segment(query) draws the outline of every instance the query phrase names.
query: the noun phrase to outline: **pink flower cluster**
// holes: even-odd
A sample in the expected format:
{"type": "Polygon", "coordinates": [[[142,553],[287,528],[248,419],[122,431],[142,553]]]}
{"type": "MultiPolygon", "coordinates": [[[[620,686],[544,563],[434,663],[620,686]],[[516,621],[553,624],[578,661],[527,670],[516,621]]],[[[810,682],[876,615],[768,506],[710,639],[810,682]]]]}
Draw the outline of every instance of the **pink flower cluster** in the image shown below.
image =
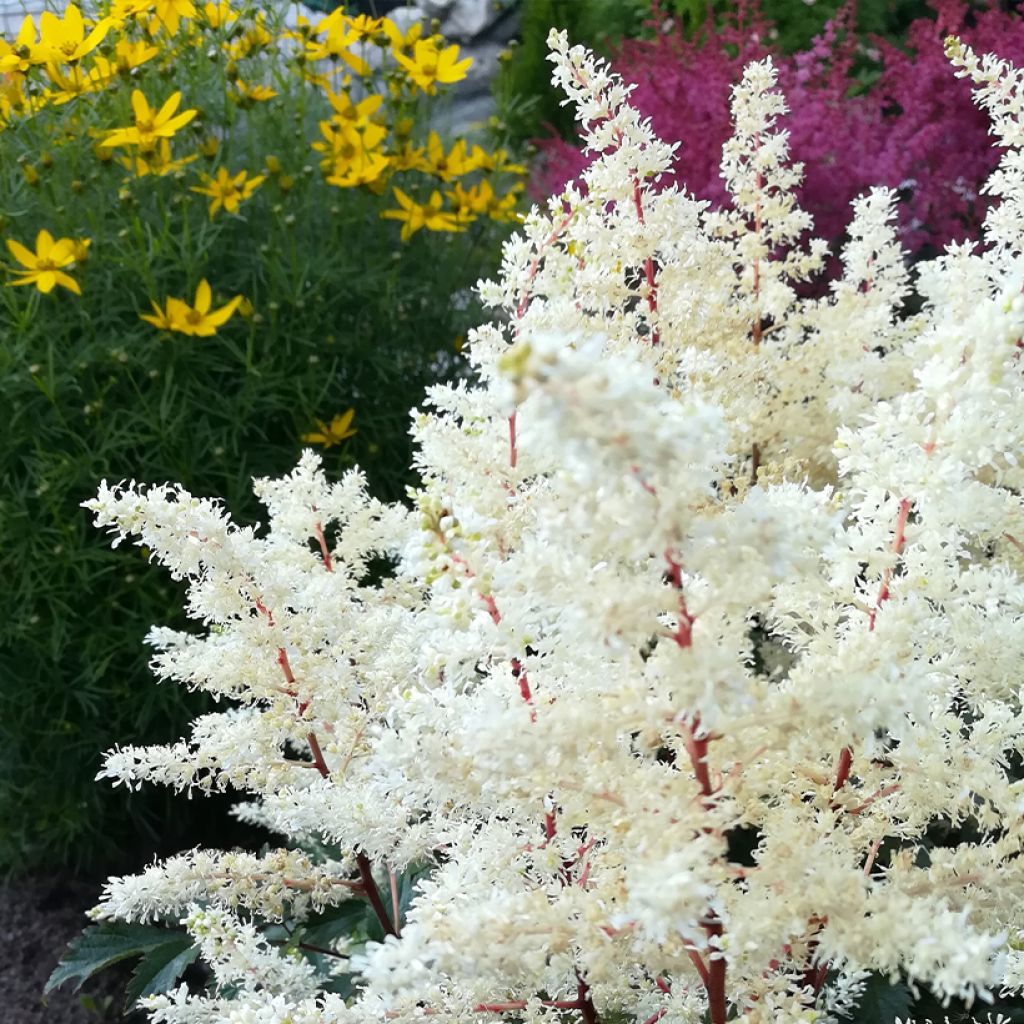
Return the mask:
{"type": "MultiPolygon", "coordinates": [[[[873,184],[898,188],[901,241],[911,252],[976,236],[988,203],[978,188],[998,162],[999,152],[990,145],[987,116],[972,103],[970,82],[953,78],[943,51],[943,37],[956,33],[979,52],[992,52],[1019,65],[1024,59],[1024,17],[999,9],[993,0],[977,11],[965,0],[928,0],[933,16],[917,18],[909,27],[904,48],[877,36],[865,43],[855,33],[855,0],[851,0],[806,51],[787,57],[771,51],[771,27],[754,0],[741,0],[724,26],[708,25],[692,40],[672,28],[648,40],[623,40],[613,60],[614,70],[635,86],[630,102],[652,120],[655,132],[665,139],[681,141],[672,172],[661,184],[675,183],[717,206],[727,200],[718,165],[722,146],[730,134],[729,97],[747,62],[772,54],[780,70],[780,83],[791,111],[784,122],[790,133],[791,158],[806,165],[798,201],[814,218],[815,234],[834,242],[841,237],[848,223],[850,201],[873,184]],[[864,51],[881,65],[881,75],[869,90],[855,93],[854,62],[864,51]]],[[[533,186],[538,197],[557,193],[594,159],[562,139],[543,139],[533,186]]]]}

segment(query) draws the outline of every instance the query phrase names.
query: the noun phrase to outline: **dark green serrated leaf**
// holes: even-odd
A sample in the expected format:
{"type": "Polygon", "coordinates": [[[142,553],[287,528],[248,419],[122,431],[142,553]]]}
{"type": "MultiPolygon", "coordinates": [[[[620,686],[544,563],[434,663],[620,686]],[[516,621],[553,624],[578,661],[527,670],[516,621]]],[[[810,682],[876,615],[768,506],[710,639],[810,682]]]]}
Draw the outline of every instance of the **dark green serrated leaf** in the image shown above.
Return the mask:
{"type": "Polygon", "coordinates": [[[101,970],[124,959],[145,954],[187,936],[184,931],[137,924],[114,922],[86,928],[84,932],[71,942],[47,982],[44,991],[44,995],[67,981],[76,979],[75,990],[79,989],[86,979],[101,970]]]}
{"type": "Polygon", "coordinates": [[[146,953],[136,967],[126,990],[126,1001],[130,1006],[142,997],[166,992],[176,983],[188,966],[196,960],[200,950],[193,942],[191,936],[184,934],[146,953]]]}
{"type": "Polygon", "coordinates": [[[906,1020],[910,1017],[912,998],[909,988],[901,982],[892,982],[884,975],[872,973],[865,988],[854,1015],[854,1020],[866,1024],[894,1024],[895,1019],[906,1020]]]}
{"type": "Polygon", "coordinates": [[[334,940],[352,935],[358,931],[365,931],[372,916],[372,911],[366,902],[352,900],[331,908],[309,919],[303,924],[301,941],[317,946],[328,947],[334,940]]]}

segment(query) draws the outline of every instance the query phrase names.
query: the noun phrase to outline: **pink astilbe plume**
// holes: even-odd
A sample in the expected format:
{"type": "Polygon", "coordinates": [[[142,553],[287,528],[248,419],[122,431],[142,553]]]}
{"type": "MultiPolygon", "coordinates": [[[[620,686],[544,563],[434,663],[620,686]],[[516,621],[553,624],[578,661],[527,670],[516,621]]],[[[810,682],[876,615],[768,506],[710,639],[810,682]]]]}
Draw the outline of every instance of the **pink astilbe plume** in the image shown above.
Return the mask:
{"type": "MultiPolygon", "coordinates": [[[[901,241],[911,251],[976,237],[988,203],[977,191],[998,160],[998,150],[991,148],[986,117],[972,102],[969,84],[950,77],[942,46],[944,36],[954,32],[975,48],[1018,63],[1024,56],[1024,18],[998,9],[993,1],[977,12],[964,0],[928,0],[934,16],[917,18],[909,27],[903,48],[879,37],[869,40],[869,55],[881,63],[881,76],[868,91],[855,94],[854,62],[862,43],[855,34],[856,2],[850,0],[805,51],[787,57],[772,51],[770,25],[754,0],[738,4],[721,25],[708,24],[692,39],[677,28],[659,32],[653,39],[623,40],[612,64],[632,87],[631,102],[647,117],[660,137],[682,142],[663,185],[676,184],[717,206],[727,201],[719,167],[720,149],[730,133],[729,96],[747,62],[772,54],[791,110],[785,121],[793,159],[803,163],[807,173],[797,193],[799,204],[813,215],[816,233],[835,242],[847,228],[850,201],[874,184],[898,189],[901,241]]],[[[590,164],[595,156],[562,139],[543,139],[534,188],[539,196],[558,191],[590,164]]]]}

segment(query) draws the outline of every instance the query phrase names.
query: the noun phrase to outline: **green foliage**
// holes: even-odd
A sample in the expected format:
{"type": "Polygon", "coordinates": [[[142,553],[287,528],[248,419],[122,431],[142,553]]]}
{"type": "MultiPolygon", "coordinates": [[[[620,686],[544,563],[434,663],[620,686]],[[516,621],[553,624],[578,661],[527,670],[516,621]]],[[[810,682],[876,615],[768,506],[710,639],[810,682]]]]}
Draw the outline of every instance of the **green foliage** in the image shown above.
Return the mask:
{"type": "MultiPolygon", "coordinates": [[[[141,558],[128,568],[79,507],[102,478],[179,482],[200,494],[219,494],[246,521],[261,515],[251,493],[251,477],[282,474],[293,466],[307,434],[352,407],[356,434],[325,452],[330,474],[362,464],[376,493],[389,499],[403,494],[409,466],[408,413],[432,379],[460,371],[456,340],[476,318],[469,288],[494,268],[508,213],[463,217],[460,232],[421,230],[405,242],[383,211],[396,208],[392,184],[422,203],[435,190],[453,189],[422,155],[434,98],[417,89],[392,60],[384,74],[385,107],[373,117],[387,133],[388,170],[370,184],[341,188],[327,182],[310,147],[332,110],[311,71],[329,75],[335,91],[347,89],[337,61],[316,62],[268,16],[248,11],[222,29],[185,26],[173,37],[129,24],[119,38],[154,42],[160,54],[93,92],[62,102],[42,65],[28,70],[22,98],[0,80],[0,237],[33,248],[38,231],[90,241],[88,254],[70,270],[82,293],[11,286],[20,267],[8,257],[6,285],[0,284],[0,391],[6,428],[0,433],[0,572],[0,870],[123,858],[136,864],[154,844],[149,822],[163,818],[178,825],[163,832],[163,851],[194,841],[195,807],[162,793],[125,795],[94,783],[102,752],[116,743],[169,742],[207,705],[178,687],[152,685],[143,638],[153,624],[183,627],[180,592],[141,558]],[[191,160],[170,174],[138,176],[130,149],[96,146],[114,128],[131,126],[134,88],[157,106],[177,90],[200,115],[172,139],[174,158],[191,160]],[[174,296],[191,303],[201,278],[212,283],[215,307],[240,294],[251,303],[209,338],[159,330],[139,317],[174,296]],[[220,168],[265,178],[235,212],[209,213],[209,197],[193,192],[220,168]],[[238,98],[237,79],[270,86],[277,94],[263,103],[238,98]],[[245,35],[261,29],[281,39],[248,46],[245,35]],[[415,148],[406,167],[391,158],[407,142],[415,148]],[[43,107],[30,115],[25,96],[43,107]]],[[[114,55],[115,32],[88,58],[114,55]]],[[[485,172],[499,194],[509,176],[485,172]]]]}
{"type": "Polygon", "coordinates": [[[164,992],[173,987],[189,965],[195,961],[199,952],[190,935],[183,929],[114,922],[90,927],[71,943],[47,982],[44,994],[72,980],[76,991],[90,977],[103,969],[126,959],[140,957],[126,991],[126,1002],[131,1005],[140,997],[164,992]]]}

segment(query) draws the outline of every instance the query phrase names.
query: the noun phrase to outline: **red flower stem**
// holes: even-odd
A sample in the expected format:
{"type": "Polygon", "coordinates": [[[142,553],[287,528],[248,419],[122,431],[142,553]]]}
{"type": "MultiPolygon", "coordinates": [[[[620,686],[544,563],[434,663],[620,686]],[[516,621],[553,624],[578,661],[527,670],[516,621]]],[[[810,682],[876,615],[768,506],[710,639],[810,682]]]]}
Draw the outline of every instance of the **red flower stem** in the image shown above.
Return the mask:
{"type": "Polygon", "coordinates": [[[356,853],[356,861],[364,891],[377,918],[386,934],[397,937],[397,931],[389,918],[378,888],[373,877],[370,861],[364,852],[360,851],[356,853]]]}
{"type": "MultiPolygon", "coordinates": [[[[515,339],[518,340],[521,327],[521,321],[528,307],[533,284],[539,271],[545,251],[559,239],[573,219],[576,213],[570,212],[555,226],[550,234],[538,247],[528,270],[526,279],[514,312],[515,328],[515,339]]],[[[509,435],[509,462],[511,469],[516,467],[518,458],[516,428],[516,409],[508,417],[509,435]]]]}
{"type": "MultiPolygon", "coordinates": [[[[712,950],[707,968],[708,979],[705,985],[708,998],[711,1024],[727,1024],[726,973],[727,964],[723,952],[712,950]]],[[[723,923],[715,916],[711,922],[703,925],[708,939],[721,937],[723,933],[723,923]]]]}
{"type": "MultiPolygon", "coordinates": [[[[905,498],[900,501],[891,550],[897,555],[901,553],[905,540],[905,530],[912,503],[910,499],[905,498]]],[[[892,566],[884,571],[875,605],[869,616],[869,631],[874,631],[877,613],[882,605],[890,596],[890,584],[892,576],[892,566]]]]}
{"type": "Polygon", "coordinates": [[[333,572],[333,565],[331,556],[329,552],[321,522],[318,520],[315,525],[315,532],[320,546],[323,563],[327,572],[333,572]]]}

